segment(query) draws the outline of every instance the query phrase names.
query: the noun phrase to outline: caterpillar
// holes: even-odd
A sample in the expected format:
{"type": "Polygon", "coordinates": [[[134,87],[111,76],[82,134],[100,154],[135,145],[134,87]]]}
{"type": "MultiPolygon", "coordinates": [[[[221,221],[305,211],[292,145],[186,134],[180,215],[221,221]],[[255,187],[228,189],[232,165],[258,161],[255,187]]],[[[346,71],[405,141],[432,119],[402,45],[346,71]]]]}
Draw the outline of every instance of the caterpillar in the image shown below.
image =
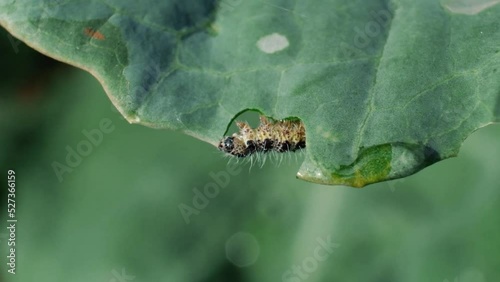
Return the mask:
{"type": "Polygon", "coordinates": [[[219,150],[235,157],[243,158],[259,152],[265,153],[272,152],[293,152],[305,148],[306,142],[305,127],[301,120],[277,120],[279,121],[270,120],[264,116],[260,116],[260,125],[254,129],[246,122],[235,122],[240,130],[238,133],[235,133],[231,136],[226,136],[219,142],[218,147],[219,150]]]}

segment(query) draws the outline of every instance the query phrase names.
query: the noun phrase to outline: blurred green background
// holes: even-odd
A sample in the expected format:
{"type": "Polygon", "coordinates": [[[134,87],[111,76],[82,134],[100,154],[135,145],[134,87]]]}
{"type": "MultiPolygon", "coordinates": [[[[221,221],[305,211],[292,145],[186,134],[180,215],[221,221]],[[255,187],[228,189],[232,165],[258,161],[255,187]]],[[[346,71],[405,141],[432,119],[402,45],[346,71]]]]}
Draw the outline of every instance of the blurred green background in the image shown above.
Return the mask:
{"type": "Polygon", "coordinates": [[[500,126],[496,125],[479,130],[466,140],[459,157],[438,163],[409,178],[372,185],[362,189],[323,186],[296,180],[294,176],[301,163],[293,157],[279,165],[268,162],[262,168],[245,164],[238,166],[236,175],[230,175],[229,184],[186,221],[178,207],[183,204],[193,207],[194,189],[201,190],[214,181],[210,174],[228,171],[228,161],[211,145],[179,133],[128,124],[113,107],[99,83],[87,73],[51,60],[12,39],[2,30],[0,34],[1,67],[0,72],[0,153],[2,181],[1,218],[3,227],[0,233],[2,262],[1,281],[94,281],[98,282],[153,281],[409,281],[468,282],[497,281],[500,276],[500,126]],[[101,122],[109,118],[113,132],[103,134],[103,138],[79,164],[59,180],[52,166],[53,162],[66,163],[67,146],[76,149],[86,138],[81,131],[98,129],[101,122]],[[7,169],[15,169],[17,178],[17,263],[15,276],[7,273],[7,190],[7,169]],[[321,249],[328,239],[335,245],[333,249],[321,249]]]}

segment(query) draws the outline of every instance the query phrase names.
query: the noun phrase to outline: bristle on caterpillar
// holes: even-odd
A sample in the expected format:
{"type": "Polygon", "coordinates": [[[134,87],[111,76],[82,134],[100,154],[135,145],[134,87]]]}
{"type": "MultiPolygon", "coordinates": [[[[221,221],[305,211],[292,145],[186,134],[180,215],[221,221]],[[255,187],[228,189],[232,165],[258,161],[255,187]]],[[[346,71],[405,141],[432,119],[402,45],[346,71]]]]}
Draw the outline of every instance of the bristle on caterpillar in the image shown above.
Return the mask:
{"type": "Polygon", "coordinates": [[[253,130],[247,122],[235,122],[240,131],[232,135],[224,137],[220,142],[218,146],[219,150],[234,156],[241,158],[246,157],[259,152],[265,153],[272,152],[293,152],[305,148],[306,142],[305,128],[303,124],[300,120],[282,120],[276,121],[267,119],[265,116],[260,116],[260,125],[253,130]]]}

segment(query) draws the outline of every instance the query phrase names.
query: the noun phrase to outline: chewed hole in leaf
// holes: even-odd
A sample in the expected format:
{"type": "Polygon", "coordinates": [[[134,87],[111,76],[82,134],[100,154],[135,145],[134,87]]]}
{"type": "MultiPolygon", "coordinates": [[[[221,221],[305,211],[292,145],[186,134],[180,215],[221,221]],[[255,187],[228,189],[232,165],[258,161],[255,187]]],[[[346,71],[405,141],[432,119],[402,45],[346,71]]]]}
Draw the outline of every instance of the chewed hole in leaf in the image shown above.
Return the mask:
{"type": "Polygon", "coordinates": [[[237,131],[231,135],[225,136],[221,139],[218,145],[219,150],[233,156],[240,158],[248,157],[256,154],[265,153],[278,153],[295,152],[304,149],[306,145],[305,127],[301,120],[297,118],[290,118],[278,120],[273,119],[260,114],[258,115],[253,111],[249,111],[248,113],[239,115],[235,124],[237,131]],[[247,121],[239,118],[247,116],[247,121]],[[254,122],[258,117],[258,125],[254,122]]]}

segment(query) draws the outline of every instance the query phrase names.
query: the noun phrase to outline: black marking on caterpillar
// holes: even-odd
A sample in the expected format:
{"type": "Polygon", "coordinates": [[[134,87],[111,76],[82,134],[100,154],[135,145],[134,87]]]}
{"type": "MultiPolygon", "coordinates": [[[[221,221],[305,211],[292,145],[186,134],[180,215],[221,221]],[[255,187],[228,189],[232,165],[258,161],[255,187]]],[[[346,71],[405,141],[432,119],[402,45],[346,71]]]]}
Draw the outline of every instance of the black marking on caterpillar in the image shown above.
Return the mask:
{"type": "Polygon", "coordinates": [[[306,147],[306,141],[305,128],[303,124],[300,120],[278,120],[280,121],[269,120],[264,116],[260,116],[260,125],[253,130],[247,122],[236,122],[241,132],[235,133],[231,136],[226,136],[219,142],[218,149],[233,156],[241,158],[246,157],[259,152],[265,153],[272,152],[294,152],[306,147]]]}

